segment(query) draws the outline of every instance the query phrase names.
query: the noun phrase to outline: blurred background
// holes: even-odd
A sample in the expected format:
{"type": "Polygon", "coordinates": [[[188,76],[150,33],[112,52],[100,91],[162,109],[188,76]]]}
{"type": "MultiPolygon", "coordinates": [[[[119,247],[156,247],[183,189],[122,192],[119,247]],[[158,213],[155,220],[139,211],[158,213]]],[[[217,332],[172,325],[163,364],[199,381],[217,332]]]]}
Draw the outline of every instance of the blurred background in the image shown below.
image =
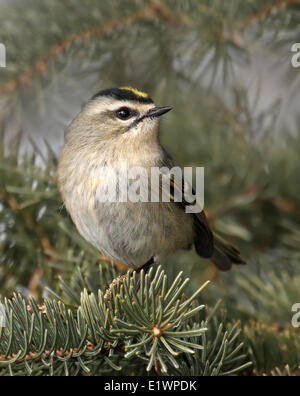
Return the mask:
{"type": "Polygon", "coordinates": [[[0,116],[1,138],[0,165],[0,294],[8,297],[15,290],[41,298],[45,284],[55,288],[57,273],[69,278],[75,265],[99,261],[99,253],[80,238],[61,204],[54,178],[57,158],[63,145],[65,128],[89,98],[98,91],[110,87],[129,85],[148,92],[158,105],[170,105],[174,108],[162,122],[161,133],[163,144],[180,166],[205,166],[205,206],[209,220],[215,230],[237,245],[248,262],[248,266],[223,274],[192,252],[179,253],[169,259],[166,265],[168,273],[175,274],[180,270],[193,279],[195,288],[209,278],[213,283],[203,296],[205,302],[212,305],[222,297],[229,321],[239,319],[249,343],[257,372],[268,372],[277,365],[284,368],[287,363],[297,372],[300,360],[299,331],[291,326],[292,305],[300,302],[300,186],[299,182],[300,148],[299,128],[300,69],[292,66],[292,45],[300,41],[300,2],[296,0],[131,0],[59,0],[43,1],[1,0],[0,5],[0,40],[6,47],[6,68],[0,68],[0,116]]]}

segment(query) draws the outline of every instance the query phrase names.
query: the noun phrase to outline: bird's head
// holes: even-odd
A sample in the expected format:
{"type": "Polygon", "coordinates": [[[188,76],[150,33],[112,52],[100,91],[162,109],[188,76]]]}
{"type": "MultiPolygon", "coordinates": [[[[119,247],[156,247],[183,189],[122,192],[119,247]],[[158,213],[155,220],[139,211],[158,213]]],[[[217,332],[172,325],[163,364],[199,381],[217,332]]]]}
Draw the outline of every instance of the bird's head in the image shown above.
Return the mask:
{"type": "Polygon", "coordinates": [[[82,138],[82,143],[95,142],[128,142],[137,140],[141,144],[157,137],[158,131],[159,117],[171,110],[171,107],[157,107],[149,96],[145,93],[130,87],[123,87],[104,90],[93,96],[89,102],[84,106],[81,112],[75,119],[68,128],[66,138],[71,140],[76,139],[77,143],[82,138]]]}

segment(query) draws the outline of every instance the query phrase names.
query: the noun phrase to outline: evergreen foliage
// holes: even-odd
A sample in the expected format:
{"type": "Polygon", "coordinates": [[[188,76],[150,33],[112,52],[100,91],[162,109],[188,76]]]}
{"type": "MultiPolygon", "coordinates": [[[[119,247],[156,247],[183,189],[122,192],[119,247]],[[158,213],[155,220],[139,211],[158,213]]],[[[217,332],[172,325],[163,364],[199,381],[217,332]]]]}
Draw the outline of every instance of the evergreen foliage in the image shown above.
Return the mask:
{"type": "Polygon", "coordinates": [[[142,375],[146,372],[165,374],[183,369],[185,374],[210,375],[229,375],[245,369],[252,364],[246,361],[246,355],[242,353],[243,344],[240,339],[240,332],[238,323],[225,330],[217,321],[213,313],[205,313],[200,317],[200,312],[205,310],[205,305],[199,305],[197,298],[204,287],[199,288],[189,299],[182,293],[188,282],[180,272],[169,287],[166,273],[159,267],[155,272],[152,268],[147,275],[142,272],[139,281],[136,273],[128,274],[124,282],[120,282],[113,288],[110,300],[106,303],[103,297],[103,291],[107,285],[104,280],[111,281],[116,274],[110,265],[100,264],[96,275],[95,266],[90,266],[82,270],[78,269],[69,286],[61,279],[61,286],[66,302],[53,291],[49,291],[51,298],[45,299],[42,306],[37,304],[34,299],[25,300],[19,295],[14,295],[12,299],[5,301],[7,327],[0,334],[0,365],[2,374],[31,375],[77,375],[81,374],[98,375],[131,374],[142,375]]]}
{"type": "Polygon", "coordinates": [[[295,0],[185,0],[108,0],[28,1],[15,0],[12,5],[0,5],[0,39],[7,47],[7,68],[0,70],[0,294],[5,308],[6,328],[0,328],[0,375],[248,375],[297,376],[300,370],[300,346],[299,329],[291,325],[293,303],[300,303],[300,261],[299,120],[295,120],[295,130],[277,118],[282,112],[282,101],[273,99],[263,109],[259,105],[261,94],[259,84],[243,85],[238,75],[253,62],[255,49],[259,48],[263,56],[273,52],[285,71],[285,83],[296,91],[299,83],[299,71],[290,67],[290,45],[299,40],[300,4],[295,0]],[[98,90],[118,85],[132,85],[149,92],[159,105],[172,105],[174,109],[162,125],[162,142],[180,165],[205,167],[205,208],[213,228],[239,246],[249,264],[244,268],[236,268],[228,274],[220,274],[208,263],[192,253],[180,253],[170,258],[164,268],[153,268],[148,275],[131,272],[113,288],[110,300],[105,303],[104,295],[109,283],[119,274],[120,266],[106,262],[104,257],[80,237],[64,208],[56,188],[55,175],[59,147],[46,129],[51,124],[66,126],[84,102],[98,90]],[[37,119],[39,134],[32,135],[27,118],[37,119]],[[32,137],[30,150],[23,149],[28,135],[32,137]],[[255,98],[249,93],[251,88],[258,92],[255,98]]]}

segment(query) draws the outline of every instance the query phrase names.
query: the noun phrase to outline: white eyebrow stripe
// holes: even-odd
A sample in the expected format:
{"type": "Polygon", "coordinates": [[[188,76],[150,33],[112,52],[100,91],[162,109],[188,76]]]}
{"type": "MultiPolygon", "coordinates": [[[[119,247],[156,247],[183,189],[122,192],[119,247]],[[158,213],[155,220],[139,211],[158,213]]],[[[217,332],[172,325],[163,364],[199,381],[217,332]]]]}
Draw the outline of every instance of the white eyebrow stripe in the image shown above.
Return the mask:
{"type": "Polygon", "coordinates": [[[139,112],[145,113],[151,109],[156,106],[152,103],[148,104],[135,102],[128,100],[118,100],[110,98],[101,98],[101,102],[100,100],[96,100],[90,103],[88,111],[90,115],[94,114],[98,114],[102,111],[106,111],[108,110],[113,112],[121,108],[122,107],[127,107],[131,109],[135,110],[139,112]]]}
{"type": "Polygon", "coordinates": [[[113,106],[106,108],[111,111],[115,111],[123,107],[127,107],[130,109],[135,110],[139,112],[144,111],[142,112],[146,112],[155,106],[152,104],[140,104],[136,105],[132,102],[128,101],[121,101],[116,104],[115,102],[113,106]]]}

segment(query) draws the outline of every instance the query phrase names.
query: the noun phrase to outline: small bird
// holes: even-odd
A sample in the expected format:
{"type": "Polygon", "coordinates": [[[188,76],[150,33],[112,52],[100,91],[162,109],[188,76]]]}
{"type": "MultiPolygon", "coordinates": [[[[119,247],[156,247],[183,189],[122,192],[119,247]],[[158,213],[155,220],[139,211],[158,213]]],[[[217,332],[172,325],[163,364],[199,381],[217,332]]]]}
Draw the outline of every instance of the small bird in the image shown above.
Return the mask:
{"type": "MultiPolygon", "coordinates": [[[[154,263],[160,262],[169,255],[180,249],[189,249],[194,246],[199,256],[209,259],[221,270],[226,271],[232,268],[232,264],[245,264],[238,250],[213,233],[209,226],[204,211],[197,213],[186,213],[186,202],[175,202],[174,195],[170,190],[170,202],[136,202],[104,201],[99,199],[99,189],[106,192],[113,181],[112,169],[119,175],[118,181],[126,177],[125,173],[132,167],[143,167],[149,175],[152,167],[166,167],[170,170],[175,164],[161,145],[159,137],[159,117],[171,110],[171,107],[157,107],[147,94],[131,87],[122,87],[104,90],[93,96],[67,128],[66,141],[59,160],[57,175],[57,183],[65,205],[80,234],[103,254],[136,270],[147,269],[154,263]]],[[[178,188],[173,179],[173,190],[178,188]]]]}

